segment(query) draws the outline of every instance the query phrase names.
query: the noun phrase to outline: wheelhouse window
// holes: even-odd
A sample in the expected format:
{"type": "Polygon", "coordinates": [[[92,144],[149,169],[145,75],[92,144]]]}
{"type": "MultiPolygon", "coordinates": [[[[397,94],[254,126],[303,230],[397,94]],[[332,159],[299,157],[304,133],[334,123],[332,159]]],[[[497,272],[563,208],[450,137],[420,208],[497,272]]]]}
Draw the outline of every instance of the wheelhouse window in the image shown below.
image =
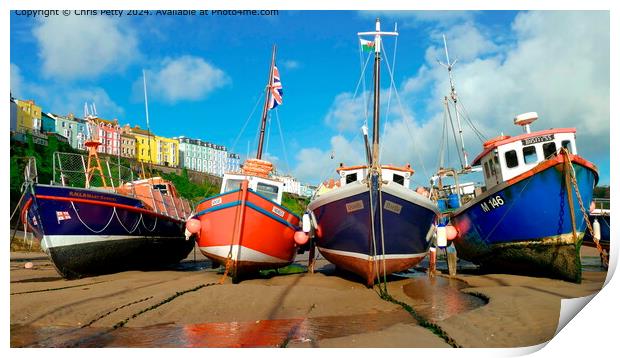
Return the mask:
{"type": "Polygon", "coordinates": [[[517,150],[510,150],[505,153],[505,158],[506,164],[508,168],[513,168],[518,166],[518,157],[516,151],[517,150]]]}
{"type": "Polygon", "coordinates": [[[561,142],[562,147],[567,149],[569,153],[572,153],[572,149],[571,142],[570,140],[565,140],[561,142]]]}
{"type": "Polygon", "coordinates": [[[236,179],[228,179],[225,186],[224,191],[227,192],[236,190],[240,188],[242,180],[236,179]]]}
{"type": "Polygon", "coordinates": [[[161,195],[166,195],[168,194],[168,190],[166,185],[164,184],[156,184],[152,186],[154,187],[153,188],[160,191],[163,194],[161,195]]]}
{"type": "Polygon", "coordinates": [[[357,173],[354,173],[346,175],[345,180],[346,184],[357,181],[357,173]]]}
{"type": "Polygon", "coordinates": [[[543,150],[544,158],[548,158],[556,154],[557,151],[555,142],[551,142],[543,144],[543,150]]]}
{"type": "Polygon", "coordinates": [[[270,185],[265,183],[259,182],[257,185],[256,192],[263,196],[267,197],[271,200],[275,201],[277,200],[278,192],[278,187],[274,185],[270,185]]]}
{"type": "Polygon", "coordinates": [[[403,186],[404,186],[404,176],[396,174],[393,174],[393,180],[394,182],[403,186]]]}
{"type": "Polygon", "coordinates": [[[485,161],[484,166],[485,177],[488,178],[490,177],[489,166],[488,167],[488,162],[486,162],[485,161]]]}
{"type": "Polygon", "coordinates": [[[525,164],[529,164],[538,162],[538,158],[535,146],[528,146],[523,148],[523,155],[525,164]]]}

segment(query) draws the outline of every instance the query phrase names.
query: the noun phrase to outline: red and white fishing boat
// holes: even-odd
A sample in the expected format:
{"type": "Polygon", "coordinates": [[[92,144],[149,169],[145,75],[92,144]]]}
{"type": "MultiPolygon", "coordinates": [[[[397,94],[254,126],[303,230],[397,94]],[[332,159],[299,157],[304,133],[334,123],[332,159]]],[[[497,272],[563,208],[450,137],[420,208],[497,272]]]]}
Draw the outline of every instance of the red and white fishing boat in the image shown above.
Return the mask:
{"type": "Polygon", "coordinates": [[[281,205],[284,183],[269,176],[273,168],[273,164],[262,159],[263,143],[268,112],[282,102],[282,88],[277,68],[275,64],[275,46],[274,46],[261,122],[260,135],[256,158],[246,160],[240,173],[226,173],[223,178],[220,194],[202,200],[195,209],[196,214],[186,223],[187,231],[195,237],[201,252],[211,260],[226,266],[226,273],[232,277],[234,282],[238,281],[240,275],[260,270],[283,267],[292,263],[296,255],[297,245],[305,243],[307,237],[299,228],[300,218],[281,205]]]}

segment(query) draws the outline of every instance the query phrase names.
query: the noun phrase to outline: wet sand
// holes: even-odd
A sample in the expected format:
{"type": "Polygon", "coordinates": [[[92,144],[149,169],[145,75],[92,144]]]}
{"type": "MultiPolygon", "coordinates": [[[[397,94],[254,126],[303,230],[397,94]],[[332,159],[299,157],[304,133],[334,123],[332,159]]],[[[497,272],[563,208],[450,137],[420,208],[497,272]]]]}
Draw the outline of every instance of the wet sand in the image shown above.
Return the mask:
{"type": "MultiPolygon", "coordinates": [[[[197,252],[195,262],[192,254],[180,265],[159,271],[131,271],[67,281],[61,278],[43,253],[11,252],[10,299],[11,347],[412,347],[517,347],[537,345],[552,338],[557,328],[561,299],[585,296],[600,291],[607,272],[585,269],[581,285],[550,279],[501,274],[480,274],[470,271],[459,272],[455,279],[441,273],[431,280],[422,272],[412,273],[406,277],[392,277],[386,285],[393,301],[381,300],[377,289],[368,289],[354,277],[335,270],[332,265],[321,258],[317,263],[318,272],[251,278],[234,285],[229,278],[219,285],[221,270],[211,268],[210,263],[197,252]],[[25,262],[33,262],[33,268],[25,269],[25,262]]],[[[581,254],[593,263],[598,256],[596,250],[584,248],[581,254]]],[[[307,265],[307,254],[298,258],[298,264],[307,265]]]]}

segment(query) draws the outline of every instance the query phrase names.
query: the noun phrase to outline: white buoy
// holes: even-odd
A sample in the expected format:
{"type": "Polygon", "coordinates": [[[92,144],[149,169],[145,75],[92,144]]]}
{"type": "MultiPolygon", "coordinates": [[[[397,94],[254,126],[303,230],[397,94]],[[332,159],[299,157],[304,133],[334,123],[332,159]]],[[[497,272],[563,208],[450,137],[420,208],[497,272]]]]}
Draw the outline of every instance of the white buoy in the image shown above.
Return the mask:
{"type": "Polygon", "coordinates": [[[601,231],[600,224],[597,218],[595,218],[593,223],[594,239],[596,242],[600,241],[601,235],[601,231]]]}
{"type": "Polygon", "coordinates": [[[438,226],[437,228],[436,226],[437,238],[437,246],[440,247],[446,247],[447,245],[447,238],[446,227],[444,226],[438,226]]]}

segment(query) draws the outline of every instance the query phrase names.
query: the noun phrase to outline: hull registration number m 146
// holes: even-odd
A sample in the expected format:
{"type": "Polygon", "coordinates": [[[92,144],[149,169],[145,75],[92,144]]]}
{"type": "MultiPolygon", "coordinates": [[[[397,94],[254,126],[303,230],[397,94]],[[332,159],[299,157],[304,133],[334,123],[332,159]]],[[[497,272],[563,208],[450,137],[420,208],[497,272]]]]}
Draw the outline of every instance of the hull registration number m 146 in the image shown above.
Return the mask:
{"type": "Polygon", "coordinates": [[[490,197],[488,198],[484,201],[480,203],[480,206],[484,212],[489,212],[504,205],[505,203],[504,199],[499,195],[495,195],[497,196],[490,197]]]}

